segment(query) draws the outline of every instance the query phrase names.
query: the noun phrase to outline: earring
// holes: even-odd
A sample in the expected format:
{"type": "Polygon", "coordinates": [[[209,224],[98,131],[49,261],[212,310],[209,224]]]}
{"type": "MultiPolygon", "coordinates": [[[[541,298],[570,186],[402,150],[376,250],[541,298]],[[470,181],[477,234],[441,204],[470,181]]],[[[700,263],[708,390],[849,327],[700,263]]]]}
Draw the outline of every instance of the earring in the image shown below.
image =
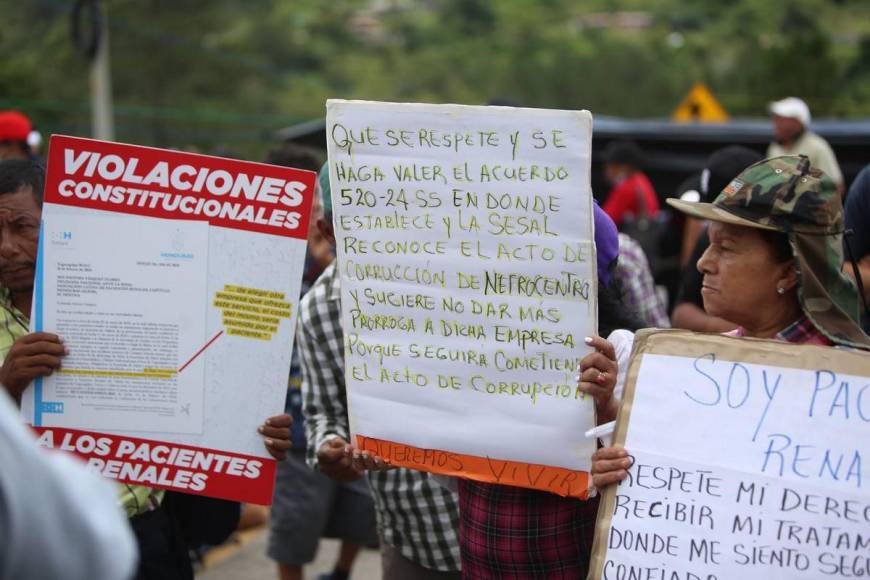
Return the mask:
{"type": "Polygon", "coordinates": [[[779,295],[784,295],[786,291],[786,289],[782,287],[778,287],[777,290],[776,290],[779,295]]]}

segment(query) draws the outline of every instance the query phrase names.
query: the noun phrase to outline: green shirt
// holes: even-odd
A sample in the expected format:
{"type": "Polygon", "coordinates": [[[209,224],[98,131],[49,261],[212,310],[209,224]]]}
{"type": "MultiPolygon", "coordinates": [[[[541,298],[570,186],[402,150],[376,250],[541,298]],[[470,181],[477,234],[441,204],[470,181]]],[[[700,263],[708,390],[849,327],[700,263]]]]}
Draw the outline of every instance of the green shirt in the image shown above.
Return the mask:
{"type": "Polygon", "coordinates": [[[15,341],[29,332],[29,322],[28,317],[22,313],[12,304],[9,290],[5,288],[0,287],[0,327],[0,361],[4,360],[15,341]]]}
{"type": "MultiPolygon", "coordinates": [[[[29,332],[29,317],[25,315],[12,304],[10,290],[0,287],[0,362],[4,361],[15,341],[29,332]]],[[[160,505],[164,491],[142,486],[137,486],[126,484],[118,484],[120,501],[128,516],[132,517],[154,509],[160,505]]]]}

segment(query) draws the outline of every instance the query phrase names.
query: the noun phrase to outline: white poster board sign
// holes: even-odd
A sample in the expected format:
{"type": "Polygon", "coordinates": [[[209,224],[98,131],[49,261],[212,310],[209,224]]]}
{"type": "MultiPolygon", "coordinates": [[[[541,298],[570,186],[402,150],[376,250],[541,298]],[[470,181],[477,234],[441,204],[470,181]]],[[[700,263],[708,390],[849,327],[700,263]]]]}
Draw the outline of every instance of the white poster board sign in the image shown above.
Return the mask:
{"type": "Polygon", "coordinates": [[[588,350],[582,339],[596,331],[596,269],[590,184],[591,116],[587,111],[560,111],[474,106],[403,104],[330,100],[327,104],[327,135],[346,353],[346,368],[351,426],[358,444],[402,466],[583,496],[593,443],[582,436],[594,422],[592,401],[582,399],[576,389],[576,365],[588,350]]]}
{"type": "Polygon", "coordinates": [[[635,460],[627,481],[606,491],[600,508],[591,578],[654,578],[691,580],[856,578],[870,575],[870,354],[825,347],[667,331],[641,334],[636,341],[616,433],[617,446],[624,446],[635,460]]]}

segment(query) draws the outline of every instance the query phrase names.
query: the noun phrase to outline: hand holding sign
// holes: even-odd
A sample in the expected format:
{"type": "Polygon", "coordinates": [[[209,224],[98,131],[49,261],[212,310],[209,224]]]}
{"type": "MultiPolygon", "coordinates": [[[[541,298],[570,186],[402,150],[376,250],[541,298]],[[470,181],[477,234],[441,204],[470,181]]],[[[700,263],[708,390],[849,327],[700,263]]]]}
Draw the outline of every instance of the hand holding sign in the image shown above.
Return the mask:
{"type": "Polygon", "coordinates": [[[345,454],[351,458],[355,469],[362,471],[387,471],[394,468],[388,461],[377,455],[358,448],[352,445],[348,445],[345,449],[345,454]]]}
{"type": "Polygon", "coordinates": [[[70,352],[60,337],[51,333],[37,332],[25,335],[16,340],[6,357],[0,370],[0,382],[14,400],[19,400],[22,393],[35,378],[49,376],[61,366],[61,359],[70,352]]]}
{"type": "Polygon", "coordinates": [[[580,375],[578,375],[578,391],[591,396],[595,402],[597,423],[602,424],[615,419],[618,409],[618,404],[614,396],[614,390],[617,382],[618,368],[614,345],[605,339],[596,336],[586,338],[585,343],[597,350],[583,357],[579,365],[580,375]]]}
{"type": "Polygon", "coordinates": [[[258,428],[258,432],[265,437],[264,443],[269,453],[277,460],[283,460],[286,456],[287,452],[292,448],[292,443],[290,439],[290,430],[293,420],[291,415],[285,413],[277,416],[270,417],[258,428]]]}
{"type": "Polygon", "coordinates": [[[363,474],[363,470],[356,467],[353,463],[353,459],[347,454],[346,450],[348,446],[347,442],[341,437],[333,437],[323,443],[317,453],[318,463],[321,472],[322,472],[334,480],[345,483],[354,481],[360,478],[363,474]]]}
{"type": "Polygon", "coordinates": [[[628,477],[628,470],[631,466],[633,461],[625,449],[613,447],[604,447],[596,451],[592,457],[592,466],[591,471],[593,484],[597,489],[601,489],[609,485],[623,481],[628,477]]]}

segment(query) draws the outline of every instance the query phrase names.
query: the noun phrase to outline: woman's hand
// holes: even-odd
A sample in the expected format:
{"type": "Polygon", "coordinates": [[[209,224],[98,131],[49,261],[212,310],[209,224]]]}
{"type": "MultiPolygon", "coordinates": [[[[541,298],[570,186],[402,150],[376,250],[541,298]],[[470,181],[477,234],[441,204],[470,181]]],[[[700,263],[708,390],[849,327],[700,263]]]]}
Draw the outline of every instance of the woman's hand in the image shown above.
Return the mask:
{"type": "Polygon", "coordinates": [[[265,437],[264,443],[269,453],[277,460],[282,460],[286,457],[287,451],[291,449],[292,445],[290,438],[290,427],[292,424],[292,417],[287,413],[267,418],[263,425],[258,428],[258,432],[265,437]]]}
{"type": "Polygon", "coordinates": [[[618,373],[618,366],[613,344],[600,337],[586,337],[585,343],[596,350],[587,355],[581,361],[578,369],[580,373],[577,377],[579,391],[592,396],[595,403],[597,419],[599,424],[615,420],[618,409],[614,394],[618,373]]]}
{"type": "Polygon", "coordinates": [[[624,448],[605,447],[599,449],[593,454],[591,471],[593,484],[596,488],[600,489],[608,485],[621,482],[628,477],[628,470],[632,465],[634,460],[624,448]]]}

